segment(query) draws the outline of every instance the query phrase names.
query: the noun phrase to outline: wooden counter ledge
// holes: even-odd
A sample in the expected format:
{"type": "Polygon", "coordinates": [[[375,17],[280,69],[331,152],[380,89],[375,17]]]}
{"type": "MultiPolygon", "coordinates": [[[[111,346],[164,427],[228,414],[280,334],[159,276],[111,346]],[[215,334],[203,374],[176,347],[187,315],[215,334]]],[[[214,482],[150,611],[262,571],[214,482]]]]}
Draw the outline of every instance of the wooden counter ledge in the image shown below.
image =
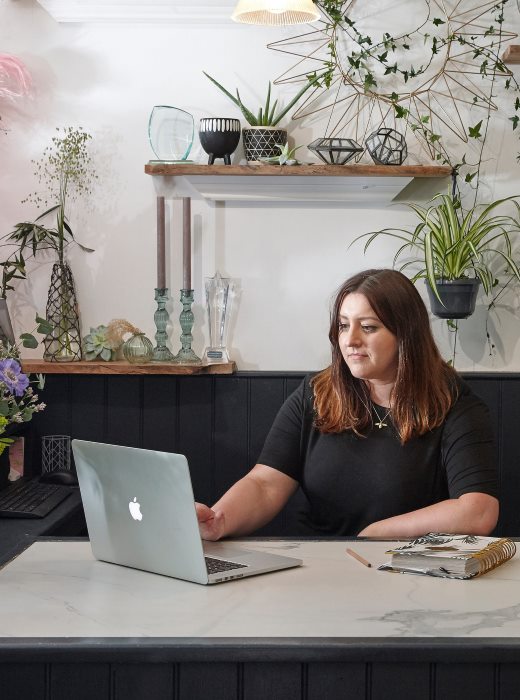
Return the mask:
{"type": "Polygon", "coordinates": [[[92,361],[64,362],[47,362],[41,359],[24,359],[22,363],[22,370],[26,373],[59,374],[116,374],[127,375],[131,374],[146,375],[160,374],[185,375],[231,374],[237,370],[234,362],[208,365],[181,365],[170,363],[159,363],[153,362],[142,364],[134,364],[123,361],[100,362],[92,361]]]}

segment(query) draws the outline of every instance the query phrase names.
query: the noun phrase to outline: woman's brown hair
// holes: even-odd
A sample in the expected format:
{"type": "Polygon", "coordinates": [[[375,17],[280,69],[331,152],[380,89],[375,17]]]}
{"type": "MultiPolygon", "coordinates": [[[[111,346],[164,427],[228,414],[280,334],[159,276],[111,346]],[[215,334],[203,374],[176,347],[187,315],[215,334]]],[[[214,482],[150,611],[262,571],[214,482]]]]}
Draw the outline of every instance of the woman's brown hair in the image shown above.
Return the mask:
{"type": "Polygon", "coordinates": [[[357,274],[347,280],[337,292],[332,311],[329,337],[332,347],[332,364],[312,379],[316,415],[315,424],[322,433],[336,433],[350,429],[359,435],[372,423],[369,391],[365,382],[353,376],[343,358],[339,345],[340,308],[346,296],[354,292],[363,294],[381,322],[396,337],[398,345],[398,363],[396,379],[391,396],[392,419],[402,442],[407,442],[411,437],[424,434],[441,424],[456,398],[456,373],[441,357],[432,334],[427,310],[413,283],[402,273],[389,269],[372,269],[357,274]]]}

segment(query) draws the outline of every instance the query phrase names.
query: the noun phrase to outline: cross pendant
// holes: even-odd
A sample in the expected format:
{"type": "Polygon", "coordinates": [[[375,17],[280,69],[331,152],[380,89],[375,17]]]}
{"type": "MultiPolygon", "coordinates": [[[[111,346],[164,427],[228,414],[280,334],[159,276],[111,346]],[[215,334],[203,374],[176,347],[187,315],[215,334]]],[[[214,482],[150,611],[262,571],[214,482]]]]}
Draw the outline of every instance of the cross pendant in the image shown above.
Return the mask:
{"type": "Polygon", "coordinates": [[[384,421],[382,419],[378,421],[380,422],[376,422],[375,425],[380,429],[384,428],[382,427],[387,427],[387,424],[382,422],[384,421]]]}

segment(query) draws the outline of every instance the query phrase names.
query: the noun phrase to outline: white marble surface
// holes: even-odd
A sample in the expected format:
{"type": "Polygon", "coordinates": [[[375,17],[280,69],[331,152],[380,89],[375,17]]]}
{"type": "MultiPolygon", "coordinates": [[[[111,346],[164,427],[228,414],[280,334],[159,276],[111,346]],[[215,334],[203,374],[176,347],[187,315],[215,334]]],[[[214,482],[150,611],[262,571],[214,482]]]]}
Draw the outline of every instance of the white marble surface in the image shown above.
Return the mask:
{"type": "MultiPolygon", "coordinates": [[[[520,637],[520,556],[482,577],[467,581],[442,579],[390,573],[363,566],[345,553],[346,542],[279,542],[255,541],[246,546],[301,557],[305,563],[302,567],[212,586],[203,586],[96,561],[92,556],[89,542],[38,542],[0,570],[0,637],[258,637],[520,637]]],[[[392,543],[362,542],[349,544],[376,566],[389,558],[383,553],[392,543]]]]}

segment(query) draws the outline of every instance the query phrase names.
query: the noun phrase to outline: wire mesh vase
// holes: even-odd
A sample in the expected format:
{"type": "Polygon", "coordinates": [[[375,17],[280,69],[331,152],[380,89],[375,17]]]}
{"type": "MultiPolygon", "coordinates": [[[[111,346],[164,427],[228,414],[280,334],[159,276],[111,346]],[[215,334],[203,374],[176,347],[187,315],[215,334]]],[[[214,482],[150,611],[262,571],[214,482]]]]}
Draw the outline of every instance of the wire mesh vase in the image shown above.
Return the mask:
{"type": "Polygon", "coordinates": [[[80,327],[78,308],[73,277],[70,268],[67,263],[55,263],[53,266],[46,310],[46,318],[53,326],[53,331],[44,338],[44,360],[52,362],[67,362],[82,360],[80,327]]]}

